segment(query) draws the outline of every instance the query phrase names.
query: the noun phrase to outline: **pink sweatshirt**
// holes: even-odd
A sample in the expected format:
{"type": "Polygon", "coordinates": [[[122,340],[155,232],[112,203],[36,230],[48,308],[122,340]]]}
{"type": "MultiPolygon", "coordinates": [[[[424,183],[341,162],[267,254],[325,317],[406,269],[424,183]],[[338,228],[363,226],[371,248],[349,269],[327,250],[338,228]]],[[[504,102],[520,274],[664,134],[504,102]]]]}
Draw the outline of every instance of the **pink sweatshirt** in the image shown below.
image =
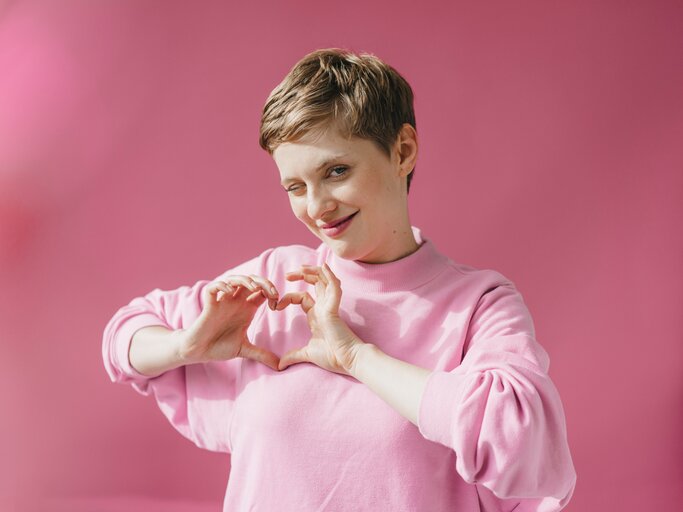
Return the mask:
{"type": "MultiPolygon", "coordinates": [[[[524,301],[512,282],[494,270],[480,270],[455,262],[438,252],[434,244],[413,227],[420,249],[405,258],[385,264],[366,264],[339,258],[323,243],[316,249],[298,245],[273,248],[215,278],[236,274],[255,274],[268,277],[283,296],[287,291],[307,290],[315,297],[313,288],[304,282],[286,282],[284,274],[304,264],[320,265],[325,261],[340,279],[343,292],[340,315],[362,340],[373,343],[392,357],[432,370],[420,402],[418,427],[408,421],[359,381],[303,362],[278,372],[251,360],[241,359],[183,366],[151,379],[133,370],[127,354],[133,333],[144,326],[161,325],[171,329],[187,328],[202,311],[201,291],[209,279],[168,291],[155,289],[118,310],[105,327],[102,346],[105,368],[113,382],[131,384],[141,395],[152,395],[165,416],[180,433],[201,448],[231,454],[231,467],[223,511],[372,511],[548,512],[563,509],[575,491],[576,475],[568,445],[564,412],[558,391],[548,375],[549,356],[535,338],[534,324],[524,301]]],[[[279,355],[306,344],[311,335],[304,314],[299,305],[273,312],[263,303],[248,331],[250,341],[279,355]]]]}

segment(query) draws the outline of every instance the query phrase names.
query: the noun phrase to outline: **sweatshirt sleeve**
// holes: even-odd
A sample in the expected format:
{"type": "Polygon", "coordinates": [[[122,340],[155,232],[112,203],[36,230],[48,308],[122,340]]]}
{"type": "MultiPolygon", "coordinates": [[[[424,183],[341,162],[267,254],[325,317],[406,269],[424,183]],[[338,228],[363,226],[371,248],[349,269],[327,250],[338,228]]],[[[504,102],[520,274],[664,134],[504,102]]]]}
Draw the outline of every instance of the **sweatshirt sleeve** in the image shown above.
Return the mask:
{"type": "MultiPolygon", "coordinates": [[[[153,395],[162,412],[177,431],[201,448],[217,452],[230,452],[228,432],[235,397],[238,359],[181,366],[151,378],[138,372],[131,366],[128,355],[133,334],[140,328],[159,325],[174,330],[189,327],[197,318],[203,309],[202,292],[205,286],[214,280],[200,280],[194,284],[171,290],[155,289],[143,296],[134,298],[130,303],[118,309],[106,325],[103,334],[102,353],[105,369],[112,383],[130,384],[142,396],[153,395]]],[[[268,277],[268,261],[273,249],[269,249],[258,256],[221,274],[215,280],[231,275],[243,275],[254,274],[268,277]]],[[[254,323],[259,319],[258,311],[254,323]]]]}
{"type": "Polygon", "coordinates": [[[461,364],[451,371],[434,371],[429,375],[421,401],[418,420],[419,430],[426,439],[440,443],[454,450],[456,454],[456,469],[466,482],[476,485],[484,510],[502,510],[509,505],[517,512],[547,512],[561,510],[569,501],[575,488],[576,476],[568,445],[564,411],[559,394],[548,374],[549,364],[548,354],[535,339],[533,322],[522,297],[510,281],[502,281],[487,290],[480,298],[470,321],[461,364]]]}

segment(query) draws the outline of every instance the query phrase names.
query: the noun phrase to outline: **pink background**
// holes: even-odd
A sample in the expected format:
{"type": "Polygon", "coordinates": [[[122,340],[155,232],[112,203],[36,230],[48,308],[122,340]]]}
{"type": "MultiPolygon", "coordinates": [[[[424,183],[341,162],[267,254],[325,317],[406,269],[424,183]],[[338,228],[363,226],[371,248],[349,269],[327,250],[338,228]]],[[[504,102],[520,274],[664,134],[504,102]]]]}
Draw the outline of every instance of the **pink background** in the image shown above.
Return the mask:
{"type": "Polygon", "coordinates": [[[563,398],[578,484],[568,511],[676,510],[683,502],[683,4],[674,1],[554,2],[388,2],[257,2],[236,6],[231,2],[74,2],[0,1],[0,494],[1,511],[219,510],[227,481],[229,457],[200,450],[173,430],[152,401],[108,380],[100,357],[103,326],[120,306],[154,288],[170,289],[215,275],[273,245],[318,242],[291,214],[272,159],[258,147],[258,122],[266,96],[298,59],[316,48],[338,46],[375,53],[398,69],[414,87],[420,154],[410,196],[412,221],[453,260],[500,271],[517,283],[535,320],[538,338],[551,356],[550,373],[563,398]]]}

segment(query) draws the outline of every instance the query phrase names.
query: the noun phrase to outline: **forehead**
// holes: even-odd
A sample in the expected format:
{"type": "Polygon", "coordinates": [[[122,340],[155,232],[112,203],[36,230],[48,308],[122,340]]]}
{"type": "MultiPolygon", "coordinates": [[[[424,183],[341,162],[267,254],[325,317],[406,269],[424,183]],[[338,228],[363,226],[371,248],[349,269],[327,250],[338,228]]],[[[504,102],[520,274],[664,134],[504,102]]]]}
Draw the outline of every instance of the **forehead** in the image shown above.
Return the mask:
{"type": "Polygon", "coordinates": [[[354,138],[345,136],[337,127],[331,125],[316,129],[308,132],[298,139],[294,141],[285,142],[279,145],[273,152],[273,158],[278,162],[285,162],[292,157],[299,159],[306,158],[327,158],[336,154],[347,152],[354,144],[354,138]]]}
{"type": "Polygon", "coordinates": [[[301,138],[295,141],[282,143],[273,151],[273,157],[279,170],[283,180],[303,173],[314,172],[325,166],[341,159],[354,157],[363,158],[371,157],[374,145],[371,141],[357,137],[344,135],[336,126],[332,125],[322,129],[309,132],[301,138]]]}

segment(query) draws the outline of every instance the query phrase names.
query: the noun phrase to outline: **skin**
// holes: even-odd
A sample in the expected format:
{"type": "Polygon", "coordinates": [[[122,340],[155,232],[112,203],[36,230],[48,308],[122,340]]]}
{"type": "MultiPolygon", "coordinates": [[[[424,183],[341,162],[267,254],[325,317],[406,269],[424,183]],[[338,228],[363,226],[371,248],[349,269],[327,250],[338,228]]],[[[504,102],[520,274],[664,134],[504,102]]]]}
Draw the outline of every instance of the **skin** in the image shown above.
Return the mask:
{"type": "MultiPolygon", "coordinates": [[[[312,291],[289,293],[281,297],[271,281],[258,275],[233,275],[208,284],[203,290],[203,312],[188,328],[170,331],[160,326],[145,327],[134,334],[129,355],[131,364],[142,374],[153,376],[182,365],[243,357],[258,361],[277,371],[283,371],[293,364],[311,363],[329,371],[353,377],[363,383],[408,420],[417,425],[420,399],[431,371],[384,354],[376,345],[361,340],[339,316],[343,285],[326,264],[321,267],[303,265],[287,273],[286,280],[301,280],[311,285],[312,291]],[[307,345],[291,350],[281,357],[264,348],[253,345],[247,337],[247,330],[257,310],[267,300],[271,310],[280,311],[289,306],[300,306],[306,314],[311,336],[307,345]]],[[[397,260],[419,249],[408,218],[406,177],[414,167],[417,154],[417,137],[414,129],[408,123],[402,127],[389,157],[370,141],[354,137],[346,138],[332,125],[295,142],[283,144],[274,150],[273,157],[279,169],[282,186],[288,190],[292,211],[298,219],[340,257],[375,264],[397,260]],[[327,236],[320,226],[358,212],[344,233],[335,238],[327,236]],[[335,158],[318,171],[320,164],[331,157],[335,158]]]]}
{"type": "MultiPolygon", "coordinates": [[[[340,257],[368,263],[382,263],[396,260],[410,254],[419,248],[413,235],[408,214],[406,177],[414,168],[417,155],[417,136],[412,126],[404,124],[389,156],[367,139],[344,137],[334,125],[323,131],[310,134],[299,141],[281,144],[272,154],[280,172],[281,183],[289,195],[290,205],[295,216],[340,257]],[[357,212],[344,233],[337,237],[329,237],[320,226],[357,212]]],[[[275,310],[281,310],[292,304],[299,304],[306,314],[312,335],[307,345],[290,351],[280,358],[278,369],[283,370],[292,364],[308,362],[330,371],[351,376],[364,383],[398,412],[417,426],[420,399],[430,371],[389,356],[372,344],[361,340],[338,315],[342,296],[341,282],[325,263],[322,267],[304,266],[286,274],[289,281],[303,280],[315,288],[315,299],[307,292],[288,293],[279,300],[275,310]]]]}
{"type": "Polygon", "coordinates": [[[335,125],[309,134],[297,142],[283,143],[274,150],[273,157],[280,171],[281,184],[288,194],[292,213],[339,257],[369,263],[381,263],[395,260],[414,252],[418,247],[413,235],[408,214],[406,177],[414,168],[417,155],[417,139],[415,131],[409,124],[404,124],[392,149],[390,159],[373,141],[355,137],[345,138],[335,125]],[[320,226],[358,212],[344,234],[335,238],[328,236],[320,226]],[[324,167],[317,169],[325,162],[324,167]]]}

